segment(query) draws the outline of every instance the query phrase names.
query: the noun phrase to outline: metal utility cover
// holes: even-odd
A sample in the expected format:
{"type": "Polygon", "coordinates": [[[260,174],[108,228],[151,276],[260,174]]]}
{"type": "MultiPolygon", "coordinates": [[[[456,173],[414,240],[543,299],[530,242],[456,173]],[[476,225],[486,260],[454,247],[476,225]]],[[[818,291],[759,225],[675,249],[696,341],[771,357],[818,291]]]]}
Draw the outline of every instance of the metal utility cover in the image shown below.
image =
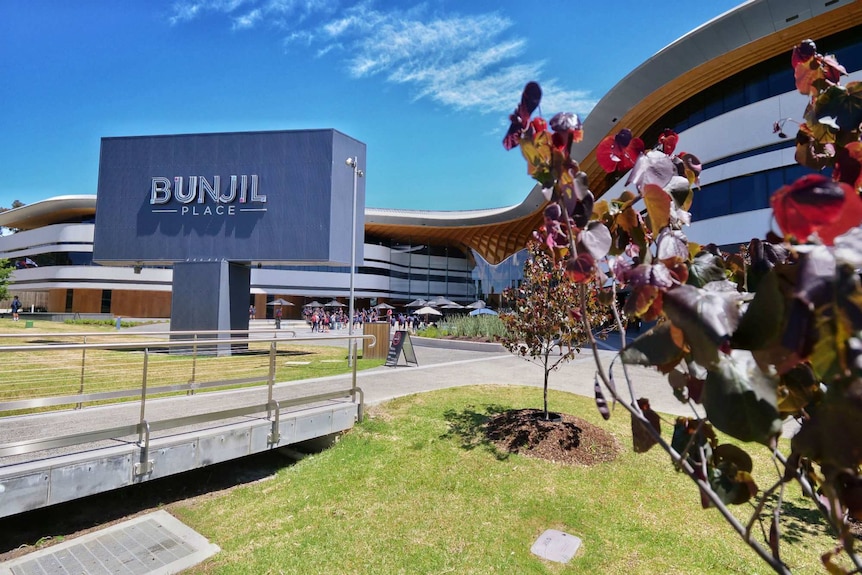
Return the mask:
{"type": "Polygon", "coordinates": [[[565,564],[569,562],[576,554],[582,543],[581,539],[575,536],[554,529],[550,529],[542,533],[530,549],[532,553],[544,559],[565,564]]]}

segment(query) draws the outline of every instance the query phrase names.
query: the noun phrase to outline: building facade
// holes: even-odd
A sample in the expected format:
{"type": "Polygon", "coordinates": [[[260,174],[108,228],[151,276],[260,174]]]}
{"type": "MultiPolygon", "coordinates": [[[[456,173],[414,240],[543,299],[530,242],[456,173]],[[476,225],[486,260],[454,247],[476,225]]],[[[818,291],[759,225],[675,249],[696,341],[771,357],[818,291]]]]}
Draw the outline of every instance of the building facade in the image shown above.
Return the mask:
{"type": "MultiPolygon", "coordinates": [[[[26,309],[55,313],[102,314],[126,317],[170,317],[171,309],[172,270],[170,265],[106,266],[93,263],[93,241],[97,219],[95,195],[54,197],[0,214],[0,225],[16,231],[0,237],[0,257],[16,263],[9,294],[18,295],[26,309]]],[[[544,199],[537,190],[517,206],[502,209],[448,212],[445,224],[437,226],[432,239],[425,230],[428,219],[438,218],[441,213],[416,211],[365,209],[366,227],[363,264],[356,271],[354,290],[357,310],[384,302],[401,303],[440,296],[466,303],[482,298],[491,299],[517,280],[522,262],[513,253],[471,247],[468,236],[519,235],[512,225],[524,218],[532,222],[544,199]]],[[[254,305],[259,319],[273,313],[267,302],[282,297],[296,305],[285,310],[287,317],[298,316],[304,303],[349,297],[349,267],[302,265],[258,265],[252,267],[249,305],[254,305]]]]}
{"type": "Polygon", "coordinates": [[[796,164],[794,138],[808,98],[796,91],[791,60],[792,49],[804,39],[814,39],[819,53],[834,54],[849,73],[840,82],[862,81],[862,2],[851,0],[751,0],[714,19],[675,41],[629,74],[606,95],[584,121],[585,140],[573,147],[573,154],[590,177],[591,187],[596,195],[619,196],[626,178],[606,175],[594,159],[597,142],[625,127],[641,138],[648,147],[654,145],[663,129],[670,128],[679,134],[677,150],[693,153],[702,161],[701,188],[693,197],[692,224],[685,234],[692,242],[716,244],[731,252],[754,237],[763,238],[772,226],[769,198],[777,189],[812,171],[796,164]],[[775,123],[782,129],[778,134],[772,130],[775,123]]]}

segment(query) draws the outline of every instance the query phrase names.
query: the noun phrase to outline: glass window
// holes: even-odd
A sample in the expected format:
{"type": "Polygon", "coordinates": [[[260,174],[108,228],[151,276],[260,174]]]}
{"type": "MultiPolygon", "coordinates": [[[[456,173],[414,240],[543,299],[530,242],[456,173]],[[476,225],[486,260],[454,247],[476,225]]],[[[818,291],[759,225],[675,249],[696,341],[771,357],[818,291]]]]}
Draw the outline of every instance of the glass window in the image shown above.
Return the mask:
{"type": "Polygon", "coordinates": [[[101,305],[100,309],[101,313],[106,314],[111,313],[112,290],[103,289],[101,297],[101,305]]]}
{"type": "Polygon", "coordinates": [[[769,90],[768,79],[753,79],[745,84],[745,96],[746,104],[757,102],[768,98],[769,90]]]}
{"type": "Polygon", "coordinates": [[[770,196],[785,184],[784,175],[784,170],[780,168],[766,172],[768,194],[770,196]]]}
{"type": "Polygon", "coordinates": [[[702,187],[698,190],[695,190],[693,196],[692,203],[690,207],[689,211],[692,215],[692,219],[695,220],[704,219],[701,217],[702,209],[701,202],[701,198],[706,192],[706,187],[702,187]]]}
{"type": "Polygon", "coordinates": [[[770,73],[768,79],[769,97],[785,93],[794,89],[795,83],[793,72],[788,62],[787,70],[778,70],[770,73]]]}
{"type": "Polygon", "coordinates": [[[723,181],[705,187],[696,195],[700,195],[700,210],[696,215],[698,220],[708,219],[721,216],[730,213],[730,197],[729,182],[723,181]]]}
{"type": "Polygon", "coordinates": [[[731,209],[730,213],[739,213],[751,210],[754,204],[750,190],[750,175],[727,180],[730,196],[730,205],[731,209]]]}
{"type": "Polygon", "coordinates": [[[792,183],[803,176],[809,174],[816,173],[814,170],[797,164],[797,165],[786,166],[784,169],[784,179],[786,185],[792,183]]]}
{"type": "Polygon", "coordinates": [[[746,105],[744,85],[740,82],[735,82],[724,95],[723,102],[723,110],[727,112],[741,107],[746,105]]]}
{"type": "Polygon", "coordinates": [[[765,172],[754,174],[737,178],[729,181],[730,187],[731,205],[732,213],[741,213],[761,209],[768,207],[767,180],[765,172]]]}
{"type": "Polygon", "coordinates": [[[704,120],[714,118],[722,114],[724,111],[723,102],[720,94],[714,98],[707,102],[704,108],[704,120]]]}

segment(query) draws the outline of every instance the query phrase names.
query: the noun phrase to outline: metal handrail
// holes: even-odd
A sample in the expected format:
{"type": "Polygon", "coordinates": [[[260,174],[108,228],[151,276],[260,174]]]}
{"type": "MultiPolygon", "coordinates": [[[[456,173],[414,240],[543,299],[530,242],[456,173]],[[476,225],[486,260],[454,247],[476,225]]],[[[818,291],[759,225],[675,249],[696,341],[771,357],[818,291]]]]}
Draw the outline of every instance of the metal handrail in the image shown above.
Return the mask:
{"type": "Polygon", "coordinates": [[[295,330],[268,328],[257,328],[253,330],[185,330],[170,331],[166,330],[139,332],[124,331],[108,332],[103,331],[97,332],[69,332],[65,333],[59,332],[34,332],[29,330],[25,333],[0,333],[0,339],[12,339],[45,337],[46,338],[83,338],[96,336],[109,337],[140,337],[144,336],[211,335],[233,335],[257,333],[265,333],[290,334],[294,338],[296,334],[295,330]]]}
{"type": "MultiPolygon", "coordinates": [[[[16,400],[5,402],[0,402],[0,412],[39,408],[73,404],[81,404],[90,402],[139,396],[140,392],[137,388],[102,392],[31,399],[16,400]]],[[[153,387],[148,390],[149,395],[222,387],[241,385],[253,383],[262,383],[270,381],[267,377],[251,377],[247,378],[224,379],[210,382],[188,383],[153,387]]]]}
{"type": "MultiPolygon", "coordinates": [[[[129,436],[136,434],[143,450],[149,448],[149,432],[163,430],[258,413],[267,412],[267,420],[272,418],[271,410],[274,403],[279,409],[349,396],[354,404],[359,397],[358,420],[362,421],[364,393],[356,384],[356,357],[351,357],[352,366],[351,385],[349,389],[274,402],[273,397],[275,355],[277,351],[278,336],[260,338],[198,339],[198,335],[224,335],[229,331],[206,332],[165,332],[165,335],[194,335],[194,339],[122,342],[43,344],[0,346],[0,353],[55,350],[83,350],[91,349],[110,350],[144,349],[141,388],[96,393],[60,396],[0,403],[0,412],[31,408],[84,402],[96,399],[115,399],[140,395],[140,421],[132,424],[68,435],[26,440],[0,444],[0,457],[27,453],[129,436]],[[147,382],[148,356],[151,348],[200,347],[270,342],[270,370],[265,378],[245,378],[207,382],[192,382],[176,385],[160,386],[148,390],[147,382]],[[146,417],[146,399],[153,394],[204,387],[222,387],[238,383],[267,383],[268,397],[267,403],[149,422],[146,417]]],[[[355,355],[357,346],[352,344],[357,340],[369,340],[369,348],[376,345],[376,336],[355,334],[339,336],[292,337],[290,343],[327,340],[348,340],[348,349],[355,355]]],[[[93,335],[108,335],[103,332],[93,335]]],[[[62,334],[79,336],[83,334],[62,334]]],[[[55,333],[44,335],[59,336],[55,333]]]]}
{"type": "MultiPolygon", "coordinates": [[[[162,340],[148,340],[129,342],[74,343],[46,344],[32,344],[5,346],[0,346],[0,353],[11,352],[61,350],[106,349],[130,349],[154,347],[162,348],[167,347],[213,346],[252,343],[264,343],[278,341],[285,343],[281,338],[269,337],[261,338],[202,339],[162,340]]],[[[349,339],[360,340],[370,340],[369,347],[375,347],[377,338],[373,335],[353,334],[355,335],[294,337],[290,339],[289,343],[305,342],[334,341],[349,339]]],[[[108,335],[103,333],[98,335],[108,335]]]]}

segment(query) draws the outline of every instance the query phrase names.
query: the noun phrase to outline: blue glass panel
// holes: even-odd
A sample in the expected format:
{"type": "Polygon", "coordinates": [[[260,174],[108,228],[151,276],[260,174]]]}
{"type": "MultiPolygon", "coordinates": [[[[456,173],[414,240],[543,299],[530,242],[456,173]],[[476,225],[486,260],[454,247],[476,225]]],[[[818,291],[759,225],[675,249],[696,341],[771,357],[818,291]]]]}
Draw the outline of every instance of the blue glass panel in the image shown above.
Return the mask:
{"type": "Polygon", "coordinates": [[[756,80],[752,80],[746,83],[745,94],[746,104],[754,103],[765,99],[769,97],[769,87],[768,80],[764,79],[758,79],[756,80]]]}
{"type": "Polygon", "coordinates": [[[735,88],[725,93],[723,100],[723,107],[726,112],[742,107],[746,105],[745,94],[743,86],[736,86],[735,88]]]}
{"type": "Polygon", "coordinates": [[[741,213],[751,211],[759,207],[754,182],[754,176],[750,175],[732,179],[729,181],[731,201],[731,213],[741,213]]]}
{"type": "Polygon", "coordinates": [[[784,177],[784,172],[783,168],[766,171],[767,183],[767,188],[769,196],[770,196],[785,184],[784,177]]]}
{"type": "Polygon", "coordinates": [[[723,102],[720,95],[714,99],[708,102],[704,107],[704,119],[707,120],[716,117],[720,115],[724,112],[723,102]]]}
{"type": "Polygon", "coordinates": [[[697,219],[699,220],[722,216],[730,213],[730,189],[728,181],[723,181],[704,187],[699,194],[701,196],[700,208],[697,219]]]}

